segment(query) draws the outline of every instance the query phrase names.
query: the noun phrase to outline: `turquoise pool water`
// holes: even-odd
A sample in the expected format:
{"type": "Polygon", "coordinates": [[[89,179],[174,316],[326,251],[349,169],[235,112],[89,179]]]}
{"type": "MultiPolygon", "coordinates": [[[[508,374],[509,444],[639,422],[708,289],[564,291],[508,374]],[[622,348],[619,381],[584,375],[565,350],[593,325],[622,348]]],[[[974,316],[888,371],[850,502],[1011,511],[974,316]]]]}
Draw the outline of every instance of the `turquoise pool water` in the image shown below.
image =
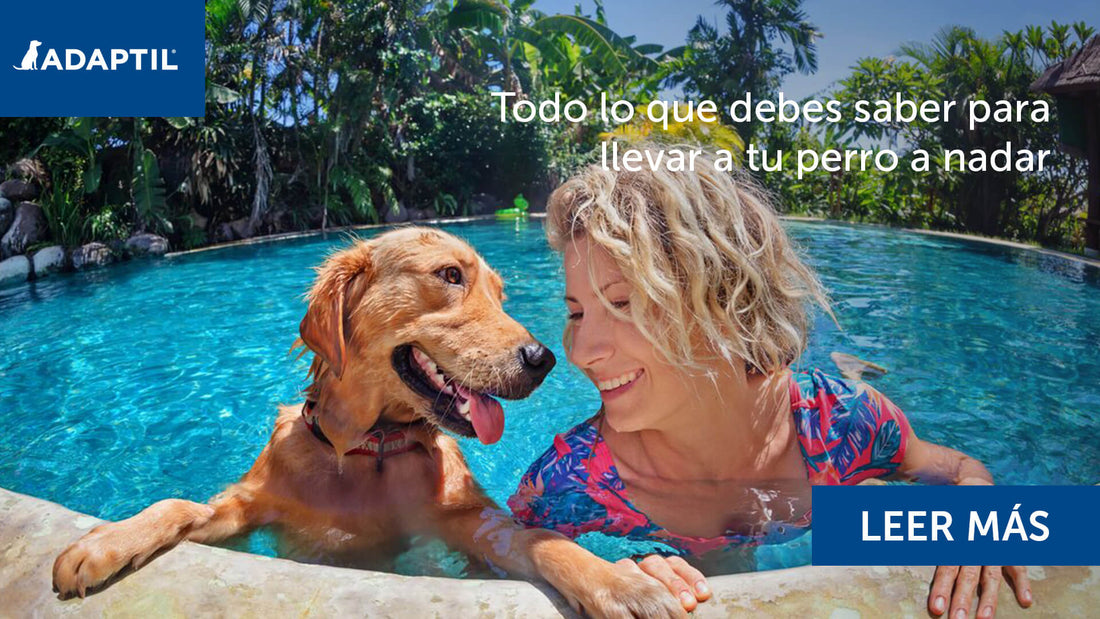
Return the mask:
{"type": "MultiPolygon", "coordinates": [[[[0,486],[47,499],[107,519],[125,518],[158,499],[178,496],[203,502],[246,471],[268,438],[277,403],[295,402],[308,365],[287,355],[305,307],[302,297],[321,258],[347,240],[339,235],[229,248],[45,279],[0,290],[0,486]]],[[[1100,475],[1100,272],[1079,263],[1041,254],[872,227],[792,222],[787,227],[830,288],[842,330],[820,316],[803,363],[833,369],[827,353],[838,349],[877,362],[892,371],[873,383],[907,412],[919,436],[963,450],[986,462],[999,484],[1095,484],[1100,475]]],[[[503,504],[529,463],[549,445],[551,434],[565,430],[596,411],[599,399],[593,386],[565,362],[559,336],[564,323],[563,282],[557,259],[544,244],[541,222],[473,223],[443,226],[473,243],[504,277],[509,298],[505,307],[563,360],[529,400],[506,403],[507,422],[503,441],[488,448],[468,439],[462,443],[476,475],[494,499],[503,504]]],[[[762,549],[756,554],[762,568],[809,563],[809,537],[783,547],[762,549]]],[[[595,537],[584,541],[611,558],[624,548],[595,537]]],[[[435,550],[424,551],[445,563],[443,573],[461,572],[463,566],[435,550]]],[[[412,558],[398,569],[412,573],[436,570],[412,558]]],[[[264,536],[253,539],[253,548],[269,552],[264,536]]]]}

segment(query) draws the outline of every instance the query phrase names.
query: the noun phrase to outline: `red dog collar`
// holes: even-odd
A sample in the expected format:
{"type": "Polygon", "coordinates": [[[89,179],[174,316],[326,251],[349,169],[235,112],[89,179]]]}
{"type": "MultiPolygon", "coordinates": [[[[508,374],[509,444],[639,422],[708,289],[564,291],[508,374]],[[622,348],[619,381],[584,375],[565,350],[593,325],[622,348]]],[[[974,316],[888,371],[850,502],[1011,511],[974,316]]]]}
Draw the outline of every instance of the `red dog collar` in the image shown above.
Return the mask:
{"type": "MultiPolygon", "coordinates": [[[[381,426],[375,426],[367,435],[366,439],[355,448],[347,452],[346,455],[365,455],[377,457],[377,471],[382,472],[384,457],[395,455],[411,451],[419,446],[403,429],[381,426]]],[[[332,442],[325,435],[317,422],[317,416],[312,412],[317,403],[307,400],[303,406],[302,415],[304,421],[314,436],[327,445],[333,446],[332,442]]]]}

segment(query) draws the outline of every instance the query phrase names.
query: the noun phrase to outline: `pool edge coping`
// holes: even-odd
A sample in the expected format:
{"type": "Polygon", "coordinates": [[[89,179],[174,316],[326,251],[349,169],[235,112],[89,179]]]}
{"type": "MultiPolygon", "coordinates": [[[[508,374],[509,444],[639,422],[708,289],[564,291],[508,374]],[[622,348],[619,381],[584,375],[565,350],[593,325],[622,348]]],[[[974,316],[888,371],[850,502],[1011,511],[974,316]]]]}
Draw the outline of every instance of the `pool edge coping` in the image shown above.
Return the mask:
{"type": "MultiPolygon", "coordinates": [[[[50,589],[51,569],[55,554],[101,521],[51,502],[0,488],[0,593],[8,609],[34,609],[35,616],[66,616],[75,612],[83,616],[160,616],[297,614],[329,616],[344,614],[413,617],[450,617],[459,609],[468,609],[483,617],[575,617],[562,598],[546,585],[514,580],[467,580],[401,575],[300,563],[185,542],[99,592],[82,599],[59,600],[50,589]]],[[[714,597],[696,610],[694,617],[724,617],[747,612],[784,616],[927,616],[926,599],[932,567],[806,567],[708,578],[714,597]]],[[[1100,603],[1100,567],[1030,568],[1038,612],[1081,616],[1100,603]]],[[[1018,608],[1005,587],[999,596],[999,617],[1035,617],[1035,613],[1018,608]]]]}
{"type": "MultiPolygon", "coordinates": [[[[1035,252],[1076,262],[1100,269],[1100,259],[1005,239],[987,237],[962,233],[915,228],[878,223],[854,222],[809,216],[789,215],[780,214],[780,220],[810,223],[820,223],[859,227],[880,228],[977,243],[981,243],[1035,252]]],[[[261,236],[188,250],[166,253],[164,258],[173,258],[190,254],[234,247],[305,238],[314,236],[383,228],[422,225],[437,225],[497,220],[495,215],[479,215],[454,218],[439,218],[397,223],[366,224],[274,234],[261,236]]],[[[546,213],[528,213],[529,218],[545,219],[546,213]]]]}
{"type": "MultiPolygon", "coordinates": [[[[495,220],[495,215],[478,215],[453,218],[437,218],[403,222],[370,224],[360,224],[347,226],[280,233],[259,236],[187,250],[166,253],[163,258],[173,258],[186,255],[234,247],[296,239],[322,235],[347,233],[362,230],[403,227],[422,225],[436,225],[456,223],[467,223],[477,221],[495,220]]],[[[545,213],[532,213],[528,215],[538,218],[545,217],[545,213]]]]}

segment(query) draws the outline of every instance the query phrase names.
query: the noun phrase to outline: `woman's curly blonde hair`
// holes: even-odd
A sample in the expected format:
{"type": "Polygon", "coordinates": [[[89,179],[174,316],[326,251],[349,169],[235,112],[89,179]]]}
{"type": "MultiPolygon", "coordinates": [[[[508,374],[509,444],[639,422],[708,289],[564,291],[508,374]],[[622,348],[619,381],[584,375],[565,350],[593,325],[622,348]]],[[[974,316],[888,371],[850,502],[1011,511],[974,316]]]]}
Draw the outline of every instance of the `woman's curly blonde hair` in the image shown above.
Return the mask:
{"type": "MultiPolygon", "coordinates": [[[[632,321],[647,340],[670,362],[688,368],[707,369],[698,356],[714,351],[728,362],[743,361],[750,371],[769,373],[790,365],[804,350],[809,323],[806,301],[815,302],[831,315],[826,295],[815,274],[796,253],[765,193],[742,171],[731,173],[717,170],[712,154],[696,157],[694,172],[650,171],[611,171],[597,165],[587,167],[553,192],[548,202],[546,233],[551,247],[562,252],[566,243],[584,236],[610,253],[632,288],[628,313],[613,307],[601,293],[596,295],[612,314],[632,321]]],[[[634,147],[654,154],[661,146],[645,144],[634,147]]],[[[590,270],[594,291],[599,289],[590,270]]]]}

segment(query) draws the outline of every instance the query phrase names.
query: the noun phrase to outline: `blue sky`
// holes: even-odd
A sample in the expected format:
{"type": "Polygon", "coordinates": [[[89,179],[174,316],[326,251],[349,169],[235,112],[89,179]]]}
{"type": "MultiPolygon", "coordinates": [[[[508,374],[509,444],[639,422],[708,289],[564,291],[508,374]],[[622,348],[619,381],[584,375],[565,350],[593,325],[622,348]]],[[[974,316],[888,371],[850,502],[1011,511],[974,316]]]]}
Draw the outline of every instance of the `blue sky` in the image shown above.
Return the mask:
{"type": "MultiPolygon", "coordinates": [[[[1038,1],[1034,0],[921,0],[908,2],[881,0],[808,0],[803,4],[810,20],[825,35],[818,43],[819,71],[811,76],[789,75],[783,89],[786,95],[795,98],[807,97],[829,87],[831,83],[847,76],[850,68],[861,57],[890,55],[904,42],[928,42],[942,26],[956,24],[973,28],[982,36],[995,37],[1005,30],[1017,30],[1028,25],[1083,21],[1100,31],[1100,2],[1093,0],[1038,1]]],[[[683,45],[687,33],[700,15],[723,26],[725,13],[710,0],[606,0],[605,9],[609,25],[622,35],[637,35],[639,42],[659,43],[667,48],[683,45]]],[[[546,13],[572,13],[576,0],[537,0],[534,7],[546,13]]],[[[594,10],[594,2],[584,0],[579,3],[590,15],[594,10]]]]}

